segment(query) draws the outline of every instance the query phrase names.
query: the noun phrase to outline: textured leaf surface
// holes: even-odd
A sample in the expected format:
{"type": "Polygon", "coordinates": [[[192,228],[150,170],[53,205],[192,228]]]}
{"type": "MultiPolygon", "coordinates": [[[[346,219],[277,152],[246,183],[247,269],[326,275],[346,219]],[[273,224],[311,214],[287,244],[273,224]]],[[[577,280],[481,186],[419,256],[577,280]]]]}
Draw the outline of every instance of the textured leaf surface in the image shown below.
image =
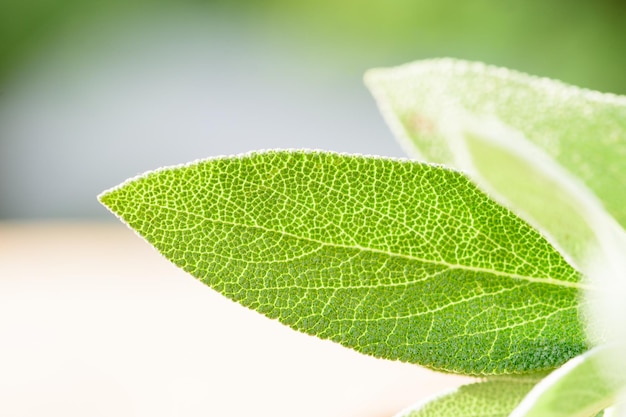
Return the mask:
{"type": "Polygon", "coordinates": [[[452,391],[425,401],[400,413],[395,417],[507,417],[518,405],[539,380],[540,377],[506,377],[465,385],[452,391]]]}
{"type": "Polygon", "coordinates": [[[615,192],[626,187],[626,98],[579,89],[556,81],[534,77],[500,68],[448,59],[417,62],[396,68],[375,70],[368,73],[366,80],[394,132],[412,153],[420,159],[456,167],[468,172],[475,181],[524,218],[548,234],[557,245],[575,261],[582,263],[593,242],[594,229],[587,225],[595,213],[590,214],[588,206],[594,204],[584,191],[588,188],[599,198],[606,209],[622,226],[626,226],[626,193],[615,192]]]}
{"type": "Polygon", "coordinates": [[[608,365],[615,353],[605,347],[599,347],[571,360],[536,386],[510,417],[592,417],[614,403],[620,392],[626,385],[626,377],[619,367],[612,369],[608,365]]]}
{"type": "Polygon", "coordinates": [[[579,275],[535,230],[487,197],[458,172],[416,162],[315,152],[266,152],[204,161],[145,174],[101,195],[101,201],[163,253],[168,259],[228,297],[303,332],[330,339],[369,355],[421,364],[434,369],[470,374],[524,372],[555,367],[586,349],[578,313],[579,275]]]}

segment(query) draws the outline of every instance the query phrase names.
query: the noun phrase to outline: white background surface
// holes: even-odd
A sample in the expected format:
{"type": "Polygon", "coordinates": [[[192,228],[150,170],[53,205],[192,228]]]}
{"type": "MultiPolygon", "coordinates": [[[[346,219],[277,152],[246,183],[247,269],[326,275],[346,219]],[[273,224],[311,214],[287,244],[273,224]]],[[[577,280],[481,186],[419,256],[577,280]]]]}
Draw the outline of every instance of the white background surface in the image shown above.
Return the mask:
{"type": "Polygon", "coordinates": [[[0,224],[0,415],[12,417],[51,416],[153,417],[164,416],[243,416],[247,415],[316,417],[389,416],[415,401],[461,383],[464,378],[438,374],[412,365],[366,357],[336,344],[299,333],[229,301],[173,266],[131,231],[120,225],[62,223],[0,224]]]}

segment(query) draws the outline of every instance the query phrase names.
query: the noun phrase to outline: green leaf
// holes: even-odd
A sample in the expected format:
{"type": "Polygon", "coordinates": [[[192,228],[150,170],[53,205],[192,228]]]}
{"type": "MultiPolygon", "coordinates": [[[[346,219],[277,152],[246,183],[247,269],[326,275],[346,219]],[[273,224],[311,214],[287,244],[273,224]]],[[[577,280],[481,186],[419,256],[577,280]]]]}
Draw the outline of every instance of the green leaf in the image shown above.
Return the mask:
{"type": "Polygon", "coordinates": [[[529,375],[524,377],[499,377],[476,383],[465,385],[411,407],[398,414],[396,417],[507,417],[518,405],[539,380],[541,376],[533,376],[529,375]]]}
{"type": "Polygon", "coordinates": [[[467,172],[478,185],[539,229],[579,267],[583,266],[588,255],[597,245],[593,223],[606,209],[622,226],[626,226],[626,194],[615,191],[626,188],[626,105],[626,98],[579,89],[556,81],[534,77],[500,68],[448,59],[417,62],[396,68],[373,70],[366,75],[366,80],[394,133],[418,159],[449,165],[467,172]],[[601,200],[600,205],[589,189],[601,200]]]}
{"type": "Polygon", "coordinates": [[[439,370],[469,374],[519,373],[556,367],[587,349],[577,309],[581,277],[540,234],[509,211],[495,203],[459,173],[445,168],[409,161],[315,152],[272,151],[235,157],[217,158],[148,173],[100,195],[100,200],[170,260],[226,296],[298,330],[332,340],[366,354],[416,363],[439,370]]]}
{"type": "Polygon", "coordinates": [[[616,348],[597,347],[578,357],[573,359],[551,374],[537,385],[520,404],[511,417],[587,417],[594,416],[615,402],[619,394],[626,386],[626,376],[619,367],[611,367],[610,362],[614,356],[615,352],[610,352],[616,348]]]}

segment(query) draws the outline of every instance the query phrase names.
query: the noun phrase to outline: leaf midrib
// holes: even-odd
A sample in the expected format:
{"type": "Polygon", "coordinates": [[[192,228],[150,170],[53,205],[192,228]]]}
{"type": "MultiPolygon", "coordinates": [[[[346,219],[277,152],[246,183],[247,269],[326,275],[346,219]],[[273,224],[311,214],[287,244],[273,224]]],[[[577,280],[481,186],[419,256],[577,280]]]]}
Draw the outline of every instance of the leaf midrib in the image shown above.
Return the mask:
{"type": "Polygon", "coordinates": [[[577,282],[563,281],[551,278],[544,278],[534,277],[511,273],[497,270],[465,265],[454,264],[441,260],[429,260],[410,255],[388,251],[380,249],[363,246],[358,244],[352,245],[342,244],[331,242],[326,242],[306,236],[301,236],[284,231],[272,229],[256,224],[252,225],[227,221],[220,219],[209,218],[200,214],[160,205],[144,201],[143,204],[177,213],[193,216],[213,223],[259,230],[313,243],[324,246],[355,250],[386,255],[392,257],[403,258],[407,260],[433,264],[446,267],[450,269],[458,269],[473,272],[491,274],[502,277],[534,283],[553,285],[566,288],[572,288],[582,290],[594,290],[593,286],[577,282]]]}

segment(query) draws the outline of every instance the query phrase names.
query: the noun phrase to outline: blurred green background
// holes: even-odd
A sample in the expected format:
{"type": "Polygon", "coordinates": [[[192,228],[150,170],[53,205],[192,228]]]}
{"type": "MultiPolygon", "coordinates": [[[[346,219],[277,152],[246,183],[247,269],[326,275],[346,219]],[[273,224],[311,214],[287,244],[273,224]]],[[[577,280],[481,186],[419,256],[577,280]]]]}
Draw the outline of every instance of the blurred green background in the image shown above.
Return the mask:
{"type": "Polygon", "coordinates": [[[110,218],[95,202],[95,194],[141,171],[214,155],[277,147],[303,147],[398,156],[404,155],[391,138],[361,80],[363,72],[370,67],[391,66],[419,59],[445,56],[481,61],[602,91],[626,94],[626,3],[618,0],[519,1],[501,0],[341,0],[289,1],[285,0],[191,1],[0,0],[0,218],[110,218]]]}
{"type": "Polygon", "coordinates": [[[317,64],[343,67],[389,65],[432,56],[448,56],[483,61],[555,78],[590,88],[624,94],[626,90],[626,3],[619,0],[584,1],[580,0],[540,1],[481,0],[460,2],[453,0],[326,0],[307,1],[267,0],[204,1],[200,0],[113,1],[77,0],[3,0],[0,4],[0,66],[3,78],[54,38],[72,30],[77,37],[83,32],[99,32],[104,36],[119,19],[147,19],[162,14],[191,11],[195,14],[220,14],[245,30],[251,26],[269,36],[287,39],[326,61],[317,64]]]}

